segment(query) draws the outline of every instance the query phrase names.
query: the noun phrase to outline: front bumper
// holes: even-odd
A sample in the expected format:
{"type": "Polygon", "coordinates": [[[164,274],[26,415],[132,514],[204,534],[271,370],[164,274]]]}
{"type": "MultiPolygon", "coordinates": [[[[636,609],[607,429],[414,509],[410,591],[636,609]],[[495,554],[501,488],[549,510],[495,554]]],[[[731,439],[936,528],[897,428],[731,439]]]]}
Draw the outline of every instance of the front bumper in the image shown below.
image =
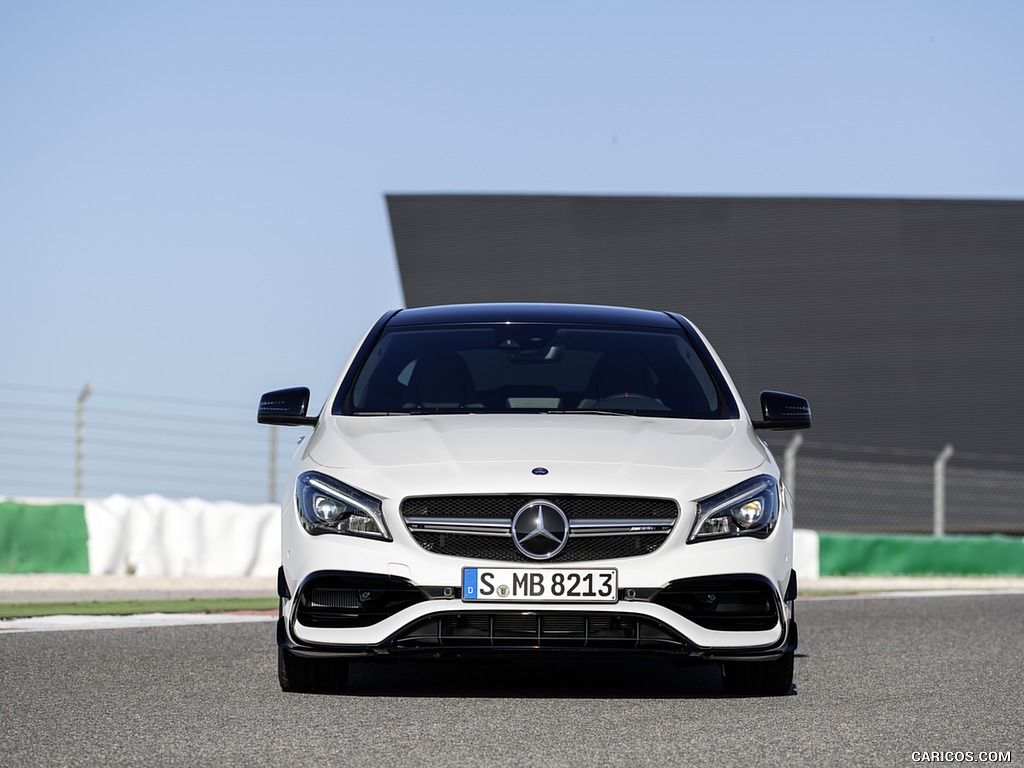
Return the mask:
{"type": "Polygon", "coordinates": [[[620,589],[618,602],[605,604],[506,604],[462,602],[458,586],[420,586],[402,577],[355,572],[323,571],[310,574],[292,596],[282,570],[279,582],[283,610],[278,623],[278,645],[299,656],[378,659],[402,656],[456,657],[467,656],[503,656],[523,654],[648,655],[700,660],[775,659],[796,649],[797,638],[792,606],[796,596],[796,574],[791,571],[785,593],[780,593],[773,581],[761,575],[744,573],[678,579],[661,587],[620,589]]]}

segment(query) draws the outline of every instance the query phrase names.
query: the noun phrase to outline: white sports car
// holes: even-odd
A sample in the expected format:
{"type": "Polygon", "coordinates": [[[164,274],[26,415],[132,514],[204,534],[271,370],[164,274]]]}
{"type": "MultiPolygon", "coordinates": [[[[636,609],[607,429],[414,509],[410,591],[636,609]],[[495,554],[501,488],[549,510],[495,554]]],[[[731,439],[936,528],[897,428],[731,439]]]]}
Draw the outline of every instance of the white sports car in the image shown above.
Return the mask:
{"type": "Polygon", "coordinates": [[[762,420],[752,422],[720,360],[701,333],[681,315],[646,310],[566,304],[480,304],[393,310],[378,320],[354,351],[320,415],[308,415],[309,389],[295,388],[264,394],[257,419],[263,424],[312,426],[295,457],[293,484],[282,504],[282,556],[278,633],[280,685],[286,691],[334,691],[346,688],[349,661],[407,657],[647,655],[673,661],[720,662],[728,693],[780,695],[791,690],[797,634],[793,608],[797,592],[790,506],[777,463],[755,430],[808,428],[811,414],[806,399],[777,392],[761,392],[762,420]]]}

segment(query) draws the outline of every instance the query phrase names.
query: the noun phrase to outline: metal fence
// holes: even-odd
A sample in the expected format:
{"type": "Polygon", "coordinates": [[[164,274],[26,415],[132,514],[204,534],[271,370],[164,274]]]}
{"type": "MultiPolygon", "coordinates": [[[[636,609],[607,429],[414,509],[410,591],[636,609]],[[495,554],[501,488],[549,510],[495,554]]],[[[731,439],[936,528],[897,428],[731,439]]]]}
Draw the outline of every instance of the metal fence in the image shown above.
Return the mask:
{"type": "Polygon", "coordinates": [[[0,497],[99,498],[117,494],[136,496],[154,493],[173,498],[198,497],[213,501],[227,500],[251,503],[278,501],[288,479],[289,462],[299,437],[310,430],[267,427],[256,423],[257,404],[112,392],[85,386],[80,389],[30,386],[0,383],[0,497]]]}
{"type": "Polygon", "coordinates": [[[798,435],[783,450],[784,475],[794,488],[796,526],[831,531],[947,534],[970,533],[1000,533],[1024,536],[1024,457],[957,452],[951,444],[931,451],[831,444],[802,440],[798,435]]]}
{"type": "MultiPolygon", "coordinates": [[[[195,497],[251,503],[278,501],[290,481],[289,464],[299,438],[310,433],[307,428],[272,428],[256,424],[256,404],[109,392],[101,389],[38,387],[0,383],[0,497],[99,498],[119,493],[134,497],[154,492],[172,498],[195,497]]],[[[800,527],[831,531],[932,533],[1000,533],[1024,535],[1024,457],[957,452],[954,445],[931,451],[824,443],[805,439],[803,433],[778,433],[771,442],[794,494],[796,523],[800,527]]]]}

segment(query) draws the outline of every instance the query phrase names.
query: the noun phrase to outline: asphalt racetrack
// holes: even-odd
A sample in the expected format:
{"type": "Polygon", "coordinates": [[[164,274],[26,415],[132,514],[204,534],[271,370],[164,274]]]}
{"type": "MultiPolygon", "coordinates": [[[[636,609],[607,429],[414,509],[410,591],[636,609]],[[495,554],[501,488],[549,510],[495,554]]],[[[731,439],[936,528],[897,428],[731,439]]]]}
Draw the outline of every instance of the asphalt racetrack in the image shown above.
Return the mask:
{"type": "Polygon", "coordinates": [[[1013,762],[1024,762],[1024,594],[989,594],[878,599],[800,599],[797,607],[801,633],[795,691],[787,697],[757,699],[725,697],[714,667],[673,667],[645,661],[358,665],[353,668],[351,692],[335,696],[284,694],[277,685],[273,622],[53,632],[0,631],[0,760],[4,765],[415,766],[730,766],[913,765],[934,754],[978,762],[1011,752],[1013,762]]]}

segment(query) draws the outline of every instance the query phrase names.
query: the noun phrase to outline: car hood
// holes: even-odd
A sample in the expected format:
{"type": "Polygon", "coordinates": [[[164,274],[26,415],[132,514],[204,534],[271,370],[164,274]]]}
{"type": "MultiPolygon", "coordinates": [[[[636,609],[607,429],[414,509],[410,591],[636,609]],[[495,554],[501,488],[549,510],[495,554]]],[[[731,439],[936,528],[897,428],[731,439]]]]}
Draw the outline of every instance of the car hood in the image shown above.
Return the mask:
{"type": "Polygon", "coordinates": [[[304,452],[314,462],[327,468],[379,471],[404,467],[433,467],[440,471],[443,465],[518,465],[523,463],[538,467],[587,465],[592,473],[595,465],[627,465],[661,468],[735,472],[751,470],[770,460],[766,449],[745,421],[707,421],[570,413],[566,414],[474,414],[353,417],[326,417],[312,434],[304,452]]]}

